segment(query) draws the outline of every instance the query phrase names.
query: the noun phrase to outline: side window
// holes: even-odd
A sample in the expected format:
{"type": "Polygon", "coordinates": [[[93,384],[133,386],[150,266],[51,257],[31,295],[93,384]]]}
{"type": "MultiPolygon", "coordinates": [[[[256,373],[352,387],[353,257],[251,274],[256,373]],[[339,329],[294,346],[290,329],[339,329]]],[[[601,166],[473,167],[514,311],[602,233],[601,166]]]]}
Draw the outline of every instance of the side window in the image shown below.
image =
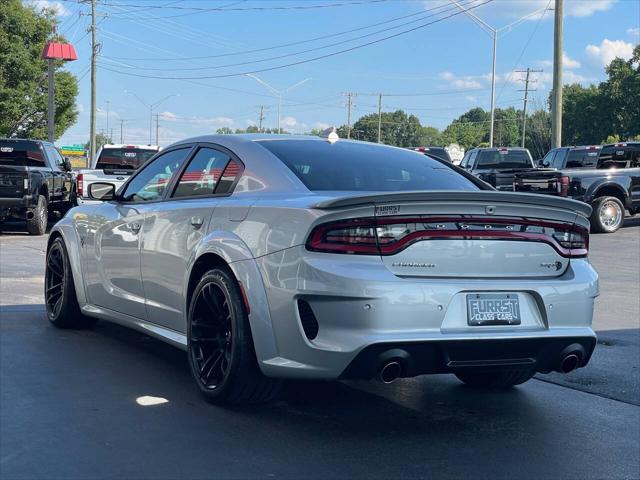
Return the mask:
{"type": "Polygon", "coordinates": [[[182,175],[174,192],[172,197],[183,197],[205,195],[209,195],[213,194],[225,168],[230,159],[228,155],[220,151],[210,148],[204,147],[199,149],[182,175]]]}
{"type": "Polygon", "coordinates": [[[170,151],[157,157],[135,176],[127,185],[122,197],[124,201],[138,202],[145,201],[152,201],[161,199],[166,188],[175,174],[180,168],[191,149],[192,148],[188,147],[170,151]]]}
{"type": "Polygon", "coordinates": [[[241,164],[234,160],[231,160],[227,165],[223,172],[216,190],[216,193],[227,193],[231,192],[231,190],[237,178],[242,174],[243,168],[241,164]]]}
{"type": "Polygon", "coordinates": [[[51,162],[51,167],[56,167],[61,170],[64,162],[63,158],[56,148],[46,145],[45,149],[49,158],[51,162]]]}
{"type": "Polygon", "coordinates": [[[463,157],[459,165],[461,168],[465,168],[466,164],[467,165],[470,154],[470,153],[468,150],[463,157]]]}
{"type": "Polygon", "coordinates": [[[475,160],[478,154],[478,152],[479,151],[475,150],[471,152],[468,159],[467,164],[469,168],[473,168],[473,166],[475,162],[475,160]]]}
{"type": "Polygon", "coordinates": [[[561,149],[557,151],[555,158],[554,158],[552,163],[552,167],[558,169],[562,169],[564,165],[564,161],[567,155],[567,149],[561,149]]]}
{"type": "Polygon", "coordinates": [[[555,150],[550,150],[543,158],[540,163],[540,166],[548,168],[553,166],[553,162],[555,155],[558,152],[555,150]]]}

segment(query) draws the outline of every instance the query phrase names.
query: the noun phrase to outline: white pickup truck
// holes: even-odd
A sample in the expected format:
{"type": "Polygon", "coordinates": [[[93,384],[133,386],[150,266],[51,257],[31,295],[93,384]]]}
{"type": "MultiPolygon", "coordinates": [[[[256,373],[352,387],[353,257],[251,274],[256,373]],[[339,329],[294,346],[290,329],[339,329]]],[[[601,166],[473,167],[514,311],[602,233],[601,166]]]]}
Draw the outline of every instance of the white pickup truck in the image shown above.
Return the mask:
{"type": "Polygon", "coordinates": [[[89,198],[89,185],[95,182],[106,182],[114,184],[117,190],[134,171],[159,151],[159,147],[150,145],[140,145],[106,144],[101,148],[88,169],[82,169],[77,172],[76,181],[77,186],[76,197],[76,204],[80,205],[100,202],[89,198]]]}

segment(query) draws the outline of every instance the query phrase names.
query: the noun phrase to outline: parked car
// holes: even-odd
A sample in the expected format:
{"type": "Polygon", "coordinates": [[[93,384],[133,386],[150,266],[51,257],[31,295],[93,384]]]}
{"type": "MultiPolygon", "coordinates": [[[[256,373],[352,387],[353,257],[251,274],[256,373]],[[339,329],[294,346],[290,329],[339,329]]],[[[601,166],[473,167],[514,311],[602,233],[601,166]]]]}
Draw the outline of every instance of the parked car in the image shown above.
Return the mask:
{"type": "Polygon", "coordinates": [[[46,231],[49,215],[55,211],[62,215],[72,206],[71,195],[74,185],[70,162],[62,156],[58,149],[51,143],[39,140],[19,139],[0,139],[0,223],[8,218],[15,218],[26,221],[27,231],[33,235],[43,235],[46,231]]]}
{"type": "Polygon", "coordinates": [[[597,340],[591,326],[594,299],[598,294],[598,276],[587,259],[589,206],[569,199],[497,191],[461,169],[406,149],[329,137],[249,135],[211,135],[176,142],[135,172],[117,193],[113,183],[92,183],[88,195],[104,203],[78,207],[53,228],[47,247],[45,289],[47,318],[58,327],[88,327],[100,318],[138,329],[187,351],[191,373],[200,392],[213,403],[245,403],[271,399],[281,378],[304,379],[378,378],[385,382],[421,374],[452,373],[471,386],[505,387],[524,383],[537,372],[568,371],[587,365],[597,340]]]}
{"type": "Polygon", "coordinates": [[[535,193],[572,198],[590,204],[593,209],[590,220],[593,232],[611,233],[616,231],[623,225],[626,209],[632,216],[640,211],[640,141],[606,145],[600,148],[595,164],[592,156],[583,157],[570,164],[566,148],[552,150],[545,158],[550,157],[550,165],[565,166],[560,169],[547,169],[518,173],[514,177],[514,191],[535,193]]]}
{"type": "Polygon", "coordinates": [[[79,205],[96,202],[88,197],[88,186],[95,182],[106,182],[113,183],[118,189],[134,171],[159,151],[159,147],[150,145],[139,145],[107,144],[100,149],[88,169],[82,169],[77,172],[77,188],[76,203],[79,205]]]}
{"type": "Polygon", "coordinates": [[[599,154],[602,146],[573,146],[571,147],[563,147],[552,149],[537,163],[540,168],[566,169],[581,168],[597,168],[599,154]]]}
{"type": "Polygon", "coordinates": [[[499,147],[495,148],[476,148],[467,151],[459,166],[466,170],[499,190],[506,191],[513,191],[513,177],[516,172],[530,171],[536,168],[530,153],[527,148],[509,147],[499,147]]]}
{"type": "Polygon", "coordinates": [[[438,159],[444,160],[450,163],[453,163],[448,151],[445,147],[435,147],[417,147],[413,148],[413,150],[438,159]]]}

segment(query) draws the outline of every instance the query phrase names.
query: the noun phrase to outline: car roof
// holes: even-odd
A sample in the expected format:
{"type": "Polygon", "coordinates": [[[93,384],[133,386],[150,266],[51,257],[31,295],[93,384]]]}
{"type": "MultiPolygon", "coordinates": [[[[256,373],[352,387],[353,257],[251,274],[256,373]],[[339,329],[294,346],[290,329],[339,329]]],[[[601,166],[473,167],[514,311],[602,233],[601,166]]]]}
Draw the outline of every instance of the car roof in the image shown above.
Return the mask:
{"type": "Polygon", "coordinates": [[[154,145],[147,145],[125,144],[105,144],[101,147],[104,148],[127,148],[127,147],[131,148],[144,149],[155,150],[159,150],[159,147],[154,145]]]}
{"type": "Polygon", "coordinates": [[[36,143],[45,145],[53,145],[53,143],[43,140],[36,139],[20,138],[0,138],[0,141],[6,142],[4,141],[29,142],[36,143]]]}

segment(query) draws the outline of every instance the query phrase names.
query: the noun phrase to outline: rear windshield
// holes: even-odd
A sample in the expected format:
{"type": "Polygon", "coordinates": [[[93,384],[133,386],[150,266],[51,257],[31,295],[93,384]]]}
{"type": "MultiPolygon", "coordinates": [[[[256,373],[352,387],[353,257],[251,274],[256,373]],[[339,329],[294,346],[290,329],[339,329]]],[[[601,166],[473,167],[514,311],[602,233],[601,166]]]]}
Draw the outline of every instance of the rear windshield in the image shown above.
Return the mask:
{"type": "Polygon", "coordinates": [[[498,168],[502,169],[517,168],[532,168],[533,166],[531,158],[527,150],[484,150],[479,152],[475,169],[493,169],[498,168]]]}
{"type": "Polygon", "coordinates": [[[114,170],[135,170],[158,152],[155,150],[132,148],[104,148],[101,152],[96,165],[95,169],[114,170]]]}
{"type": "Polygon", "coordinates": [[[480,190],[478,186],[464,176],[438,161],[416,152],[371,144],[340,141],[333,144],[324,141],[310,140],[268,140],[259,143],[281,160],[302,182],[310,191],[398,191],[421,190],[480,190]]]}
{"type": "Polygon", "coordinates": [[[627,168],[640,167],[640,144],[630,144],[625,146],[617,145],[609,145],[605,146],[601,149],[598,161],[598,168],[627,168]]]}
{"type": "Polygon", "coordinates": [[[0,141],[0,165],[27,166],[44,167],[45,163],[44,154],[38,143],[26,141],[0,141]]]}
{"type": "Polygon", "coordinates": [[[599,150],[595,149],[576,149],[570,151],[566,163],[566,168],[595,168],[597,164],[599,150]]]}

